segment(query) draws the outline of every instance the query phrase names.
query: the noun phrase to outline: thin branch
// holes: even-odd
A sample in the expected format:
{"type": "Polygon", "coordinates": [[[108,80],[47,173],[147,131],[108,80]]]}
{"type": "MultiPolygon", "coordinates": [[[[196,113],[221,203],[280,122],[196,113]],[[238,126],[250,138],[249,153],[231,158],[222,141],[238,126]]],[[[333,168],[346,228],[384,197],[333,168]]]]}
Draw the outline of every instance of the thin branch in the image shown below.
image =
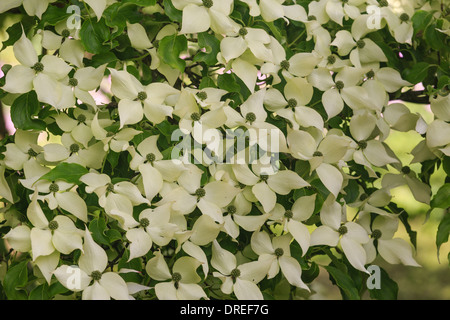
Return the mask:
{"type": "Polygon", "coordinates": [[[399,96],[398,97],[394,94],[390,94],[389,96],[390,100],[401,100],[405,102],[408,102],[420,104],[430,104],[430,98],[423,90],[421,91],[408,91],[403,93],[399,96]]]}

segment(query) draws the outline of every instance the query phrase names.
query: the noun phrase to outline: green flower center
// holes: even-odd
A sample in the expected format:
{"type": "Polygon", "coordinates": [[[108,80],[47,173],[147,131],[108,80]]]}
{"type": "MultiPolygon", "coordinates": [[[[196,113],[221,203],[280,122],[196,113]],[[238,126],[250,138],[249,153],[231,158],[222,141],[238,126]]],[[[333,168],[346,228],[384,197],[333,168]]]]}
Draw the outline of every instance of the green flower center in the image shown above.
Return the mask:
{"type": "Polygon", "coordinates": [[[52,231],[53,231],[57,230],[59,226],[58,222],[53,220],[54,221],[52,221],[48,224],[48,228],[52,231]]]}
{"type": "Polygon", "coordinates": [[[400,16],[400,20],[403,22],[406,22],[410,20],[410,18],[408,14],[404,13],[403,12],[400,16]]]}
{"type": "Polygon", "coordinates": [[[237,268],[236,268],[232,270],[230,274],[233,280],[235,280],[239,277],[241,276],[241,271],[237,268]]]}
{"type": "Polygon", "coordinates": [[[98,281],[101,280],[102,276],[102,272],[98,271],[93,271],[91,275],[91,277],[94,281],[98,281]]]}
{"type": "Polygon", "coordinates": [[[342,226],[338,229],[338,233],[342,236],[348,233],[348,228],[346,226],[342,226]]]}
{"type": "Polygon", "coordinates": [[[293,108],[297,107],[298,103],[298,101],[296,99],[292,98],[293,99],[289,99],[288,102],[288,106],[289,108],[293,108]]]}
{"type": "Polygon", "coordinates": [[[405,174],[409,174],[411,171],[410,167],[406,166],[402,167],[401,171],[405,174]]]}
{"type": "Polygon", "coordinates": [[[85,115],[84,114],[80,114],[77,118],[77,121],[81,123],[84,123],[87,119],[85,115]]]}
{"type": "Polygon", "coordinates": [[[389,4],[387,0],[379,0],[378,2],[381,7],[387,7],[389,4]]]}
{"type": "Polygon", "coordinates": [[[283,60],[280,65],[283,70],[288,70],[290,67],[290,62],[286,60],[283,60]]]}
{"type": "Polygon", "coordinates": [[[246,117],[246,121],[250,123],[252,123],[257,120],[255,119],[257,118],[255,114],[256,113],[251,112],[247,114],[246,117]]]}
{"type": "Polygon", "coordinates": [[[335,84],[337,89],[340,90],[342,90],[345,86],[343,82],[341,81],[337,81],[335,84]]]}
{"type": "Polygon", "coordinates": [[[191,120],[195,121],[199,121],[201,120],[201,116],[200,113],[194,112],[196,113],[192,113],[190,117],[191,119],[191,120]]]}
{"type": "Polygon", "coordinates": [[[146,218],[144,218],[139,221],[141,227],[145,228],[149,226],[150,224],[149,220],[146,218]]]}
{"type": "Polygon", "coordinates": [[[376,240],[380,239],[382,235],[382,232],[379,230],[377,229],[373,231],[372,234],[372,238],[374,238],[376,240]]]}
{"type": "Polygon", "coordinates": [[[79,83],[77,79],[75,78],[70,78],[69,80],[69,84],[71,87],[75,87],[78,86],[79,83]]]}
{"type": "Polygon", "coordinates": [[[106,187],[107,192],[114,192],[115,189],[114,184],[110,183],[108,183],[107,188],[106,187]]]}
{"type": "Polygon", "coordinates": [[[77,144],[75,143],[71,145],[70,148],[69,147],[71,153],[78,153],[80,149],[80,146],[77,144]]]}
{"type": "Polygon", "coordinates": [[[212,7],[214,3],[213,4],[213,0],[202,0],[203,4],[206,8],[210,8],[212,7]]]}
{"type": "Polygon", "coordinates": [[[263,175],[265,174],[261,175],[260,176],[261,181],[266,182],[268,180],[269,176],[267,175],[263,175]]]}
{"type": "Polygon", "coordinates": [[[147,99],[148,97],[147,93],[145,92],[139,92],[138,95],[138,100],[143,101],[147,99]]]}
{"type": "Polygon", "coordinates": [[[239,35],[243,37],[247,35],[248,33],[247,29],[243,27],[243,29],[242,27],[239,31],[239,35]]]}
{"type": "Polygon", "coordinates": [[[176,272],[172,274],[172,280],[176,283],[180,282],[182,279],[182,277],[180,273],[176,272]]]}
{"type": "Polygon", "coordinates": [[[156,158],[155,154],[151,153],[150,153],[146,155],[146,160],[151,163],[155,161],[156,159],[156,158]]]}
{"type": "Polygon", "coordinates": [[[58,192],[60,189],[58,185],[59,184],[53,183],[49,186],[49,191],[55,193],[53,192],[58,192]]]}
{"type": "Polygon", "coordinates": [[[195,195],[199,198],[201,198],[205,196],[206,194],[206,192],[204,188],[198,188],[195,193],[195,195]]]}
{"type": "Polygon", "coordinates": [[[327,58],[327,60],[329,64],[334,64],[336,61],[336,57],[333,55],[329,55],[327,58]]]}
{"type": "Polygon", "coordinates": [[[61,34],[64,38],[66,38],[70,36],[70,31],[68,29],[64,29],[61,34]]]}
{"type": "Polygon", "coordinates": [[[292,210],[286,210],[284,216],[286,217],[284,218],[291,219],[293,218],[293,214],[292,210]]]}
{"type": "Polygon", "coordinates": [[[204,91],[201,91],[196,94],[199,99],[203,101],[207,99],[208,98],[208,94],[204,91]]]}
{"type": "Polygon", "coordinates": [[[44,66],[41,62],[37,62],[32,68],[36,73],[42,72],[44,70],[44,66]]]}
{"type": "Polygon", "coordinates": [[[312,15],[309,15],[311,16],[308,16],[308,21],[313,21],[317,20],[316,16],[312,15]]]}
{"type": "Polygon", "coordinates": [[[361,141],[360,141],[357,143],[359,147],[359,148],[363,150],[367,148],[367,142],[363,140],[361,141]]]}
{"type": "Polygon", "coordinates": [[[365,47],[366,44],[364,40],[360,39],[362,40],[358,40],[356,44],[357,44],[357,47],[361,49],[365,47]]]}
{"type": "Polygon", "coordinates": [[[29,153],[27,154],[31,157],[35,157],[39,154],[31,148],[30,148],[27,153],[29,153]]]}
{"type": "Polygon", "coordinates": [[[372,70],[371,70],[366,74],[367,78],[371,79],[372,78],[375,76],[375,72],[372,70]]]}
{"type": "Polygon", "coordinates": [[[237,208],[233,205],[229,205],[231,206],[228,206],[227,211],[229,214],[235,214],[237,212],[237,208]]]}
{"type": "Polygon", "coordinates": [[[275,251],[275,256],[278,258],[282,257],[284,254],[284,250],[281,248],[277,248],[275,251]]]}
{"type": "Polygon", "coordinates": [[[316,157],[322,157],[323,155],[323,153],[319,151],[315,151],[317,152],[314,152],[313,156],[316,157]]]}

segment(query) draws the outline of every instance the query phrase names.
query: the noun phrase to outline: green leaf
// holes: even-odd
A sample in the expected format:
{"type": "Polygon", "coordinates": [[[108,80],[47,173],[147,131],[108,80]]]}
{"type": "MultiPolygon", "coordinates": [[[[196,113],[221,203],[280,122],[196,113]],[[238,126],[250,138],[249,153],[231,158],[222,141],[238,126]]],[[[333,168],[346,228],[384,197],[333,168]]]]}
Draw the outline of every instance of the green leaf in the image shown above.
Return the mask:
{"type": "Polygon", "coordinates": [[[198,34],[198,43],[200,48],[205,50],[205,52],[199,52],[194,58],[194,62],[204,62],[210,66],[214,65],[218,62],[217,55],[220,50],[220,42],[215,36],[205,32],[198,34]]]}
{"type": "Polygon", "coordinates": [[[432,23],[426,27],[424,35],[426,41],[430,46],[432,49],[436,50],[440,50],[444,48],[445,47],[446,39],[446,35],[443,33],[436,30],[438,27],[436,23],[432,23]]]}
{"type": "Polygon", "coordinates": [[[431,202],[431,207],[434,208],[441,208],[445,209],[450,207],[450,184],[448,183],[447,183],[440,188],[437,193],[434,197],[431,202]]]}
{"type": "Polygon", "coordinates": [[[141,6],[154,6],[156,4],[156,0],[123,0],[122,3],[130,3],[135,4],[141,6]]]}
{"type": "Polygon", "coordinates": [[[31,300],[50,300],[51,297],[49,291],[49,287],[47,283],[43,283],[45,284],[39,286],[35,288],[31,291],[28,299],[31,300]]]}
{"type": "Polygon", "coordinates": [[[182,11],[179,10],[174,7],[171,0],[164,0],[163,5],[165,14],[173,21],[177,22],[181,22],[182,20],[182,11]]]}
{"type": "Polygon", "coordinates": [[[439,251],[442,244],[448,242],[450,230],[450,213],[446,212],[439,225],[436,237],[436,242],[438,253],[438,258],[439,256],[439,251]]]}
{"type": "Polygon", "coordinates": [[[46,126],[45,121],[38,119],[33,118],[37,116],[40,110],[40,105],[37,96],[37,94],[33,91],[22,95],[15,99],[11,107],[11,119],[17,129],[28,130],[45,130],[46,126]]]}
{"type": "Polygon", "coordinates": [[[159,48],[158,52],[164,62],[173,68],[184,72],[186,66],[186,62],[180,58],[181,53],[187,50],[187,41],[186,37],[182,35],[178,36],[175,34],[162,38],[159,44],[159,48]]]}
{"type": "Polygon", "coordinates": [[[12,267],[10,267],[6,273],[3,283],[3,287],[7,297],[11,300],[27,300],[27,294],[21,289],[26,285],[28,281],[28,272],[27,268],[28,262],[27,260],[23,261],[12,267]]]}
{"type": "Polygon", "coordinates": [[[199,87],[200,90],[207,88],[216,88],[216,86],[214,82],[214,80],[209,77],[203,77],[199,87]]]}
{"type": "Polygon", "coordinates": [[[434,13],[422,10],[418,10],[420,11],[416,11],[411,19],[413,23],[414,32],[417,33],[417,32],[425,30],[425,29],[429,24],[430,23],[434,13]]]}
{"type": "Polygon", "coordinates": [[[8,47],[13,45],[14,43],[20,39],[24,31],[26,35],[29,31],[34,25],[34,19],[33,17],[25,16],[26,17],[22,17],[21,21],[14,24],[6,30],[6,32],[9,36],[7,40],[3,41],[3,45],[1,51],[8,47]]]}
{"type": "Polygon", "coordinates": [[[227,73],[220,75],[218,77],[218,87],[229,92],[240,92],[241,88],[239,84],[237,82],[236,78],[234,74],[230,74],[227,73]]]}
{"type": "Polygon", "coordinates": [[[306,283],[311,283],[319,276],[320,270],[320,269],[316,262],[312,262],[310,268],[302,271],[302,275],[301,276],[302,280],[306,283]]]}
{"type": "Polygon", "coordinates": [[[89,227],[89,229],[92,234],[93,239],[98,243],[103,245],[110,246],[110,243],[108,238],[105,234],[106,227],[106,222],[105,220],[101,218],[97,218],[90,222],[89,227]]]}
{"type": "Polygon", "coordinates": [[[40,22],[39,26],[43,27],[44,25],[48,25],[55,26],[59,22],[64,20],[68,18],[71,14],[70,12],[67,12],[67,6],[60,7],[56,6],[49,6],[48,8],[42,16],[41,22],[40,22]]]}
{"type": "Polygon", "coordinates": [[[63,180],[69,183],[78,184],[80,183],[80,178],[89,172],[86,168],[78,164],[72,163],[59,163],[56,167],[46,174],[38,180],[46,180],[50,181],[63,180]]]}
{"type": "Polygon", "coordinates": [[[450,176],[450,157],[446,156],[444,156],[444,158],[442,162],[443,168],[445,172],[448,175],[446,176],[450,176]]]}
{"type": "Polygon", "coordinates": [[[353,281],[349,275],[338,269],[332,266],[326,266],[325,268],[328,272],[331,278],[334,282],[340,289],[344,299],[349,300],[360,300],[359,293],[353,281]]]}
{"type": "Polygon", "coordinates": [[[424,80],[428,73],[428,69],[431,68],[429,64],[425,62],[419,62],[409,69],[405,69],[404,72],[403,77],[408,81],[414,84],[420,83],[424,80]]]}
{"type": "Polygon", "coordinates": [[[380,268],[380,289],[369,289],[370,296],[372,299],[381,300],[397,300],[398,294],[398,286],[396,282],[390,278],[386,271],[384,269],[380,268]]]}
{"type": "Polygon", "coordinates": [[[106,25],[103,17],[100,21],[96,21],[92,19],[89,19],[83,22],[80,33],[81,40],[84,46],[87,51],[94,54],[99,54],[108,51],[108,47],[103,45],[108,39],[110,35],[110,29],[106,25]]]}

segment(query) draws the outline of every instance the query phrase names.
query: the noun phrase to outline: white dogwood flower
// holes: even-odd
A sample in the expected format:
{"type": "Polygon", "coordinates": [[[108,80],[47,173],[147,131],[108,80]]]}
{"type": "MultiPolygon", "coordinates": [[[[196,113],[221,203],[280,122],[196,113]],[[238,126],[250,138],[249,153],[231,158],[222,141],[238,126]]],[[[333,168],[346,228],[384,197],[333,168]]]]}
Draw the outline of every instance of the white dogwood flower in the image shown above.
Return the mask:
{"type": "Polygon", "coordinates": [[[269,280],[273,278],[281,271],[291,285],[310,291],[308,287],[301,278],[302,272],[301,266],[295,258],[291,256],[290,249],[290,243],[292,240],[292,235],[288,234],[280,236],[276,236],[271,239],[268,233],[264,231],[257,232],[254,232],[252,236],[251,243],[252,250],[259,255],[258,262],[265,263],[270,262],[270,267],[267,274],[269,280]]]}
{"type": "Polygon", "coordinates": [[[131,242],[130,247],[130,252],[129,261],[135,258],[140,257],[148,253],[152,247],[153,243],[162,247],[167,245],[173,238],[175,232],[179,230],[176,225],[169,222],[171,217],[171,204],[167,204],[153,209],[147,209],[141,212],[139,216],[139,222],[136,223],[136,227],[127,231],[126,235],[127,239],[131,242]]]}
{"type": "Polygon", "coordinates": [[[129,300],[129,293],[127,284],[120,275],[115,272],[110,272],[106,271],[108,264],[108,257],[105,251],[94,241],[88,229],[85,230],[84,237],[83,251],[78,261],[78,266],[73,266],[63,265],[56,269],[53,273],[61,284],[71,291],[78,292],[82,292],[82,300],[110,300],[111,298],[115,300],[129,300]],[[74,269],[79,276],[79,279],[73,283],[71,277],[75,274],[74,269]]]}
{"type": "Polygon", "coordinates": [[[420,266],[413,257],[413,253],[412,246],[404,240],[400,238],[393,238],[398,228],[398,218],[390,216],[377,215],[371,224],[370,212],[367,212],[359,216],[358,223],[363,226],[368,233],[371,234],[371,238],[369,242],[363,245],[367,254],[367,263],[371,263],[376,257],[377,251],[384,260],[391,264],[396,264],[401,263],[408,266],[420,267],[420,266]]]}
{"type": "Polygon", "coordinates": [[[164,281],[171,280],[168,282],[160,282],[155,285],[155,291],[159,300],[199,300],[207,297],[201,286],[197,285],[201,280],[200,276],[196,273],[196,269],[200,266],[200,262],[194,258],[185,256],[178,259],[174,264],[171,272],[163,256],[160,251],[155,252],[155,257],[148,261],[146,266],[146,270],[150,278],[159,281],[164,281]]]}
{"type": "Polygon", "coordinates": [[[262,205],[265,212],[270,212],[274,208],[277,201],[277,194],[283,195],[287,195],[293,190],[309,186],[309,184],[305,181],[296,173],[290,170],[280,170],[273,174],[267,174],[265,170],[261,166],[253,165],[253,171],[246,165],[238,165],[233,165],[233,170],[236,177],[239,182],[252,187],[252,191],[254,195],[262,205]]]}
{"type": "Polygon", "coordinates": [[[126,125],[135,124],[141,121],[144,116],[151,122],[158,125],[168,117],[172,117],[173,107],[165,104],[170,96],[178,95],[179,91],[167,84],[161,83],[153,83],[147,86],[143,86],[134,76],[125,71],[118,71],[114,69],[109,69],[112,76],[112,84],[111,89],[114,95],[120,99],[119,106],[118,104],[121,128],[126,125]]]}
{"type": "Polygon", "coordinates": [[[233,10],[234,1],[230,0],[174,0],[173,3],[174,7],[183,12],[181,33],[185,34],[190,33],[198,33],[206,31],[210,29],[219,34],[228,34],[232,29],[240,28],[238,24],[232,20],[229,16],[233,10]]]}
{"type": "Polygon", "coordinates": [[[266,277],[270,267],[270,260],[247,262],[249,263],[238,264],[236,256],[221,247],[217,240],[214,240],[212,247],[212,252],[211,265],[219,272],[214,272],[213,275],[222,281],[221,291],[226,294],[230,294],[234,293],[239,300],[263,300],[263,296],[257,284],[266,277]]]}
{"type": "Polygon", "coordinates": [[[74,96],[68,93],[72,90],[67,86],[59,82],[66,77],[71,70],[71,67],[58,57],[51,55],[44,55],[40,61],[30,40],[24,34],[13,46],[15,57],[21,64],[13,67],[8,73],[6,77],[6,82],[3,88],[6,92],[21,94],[26,93],[34,89],[36,91],[39,101],[49,104],[58,109],[63,109],[73,107],[75,103],[74,96]]]}
{"type": "Polygon", "coordinates": [[[368,235],[365,229],[355,222],[347,222],[342,225],[342,206],[335,201],[333,197],[328,197],[323,206],[320,213],[320,217],[322,225],[313,231],[311,235],[310,246],[323,245],[327,245],[333,247],[340,245],[350,263],[354,268],[367,273],[369,273],[364,266],[366,264],[367,256],[362,244],[364,244],[370,241],[368,235]]]}
{"type": "Polygon", "coordinates": [[[54,2],[57,0],[5,0],[0,3],[0,13],[3,13],[13,8],[23,5],[24,8],[27,14],[31,16],[36,16],[41,18],[43,13],[47,10],[49,4],[54,2]]]}

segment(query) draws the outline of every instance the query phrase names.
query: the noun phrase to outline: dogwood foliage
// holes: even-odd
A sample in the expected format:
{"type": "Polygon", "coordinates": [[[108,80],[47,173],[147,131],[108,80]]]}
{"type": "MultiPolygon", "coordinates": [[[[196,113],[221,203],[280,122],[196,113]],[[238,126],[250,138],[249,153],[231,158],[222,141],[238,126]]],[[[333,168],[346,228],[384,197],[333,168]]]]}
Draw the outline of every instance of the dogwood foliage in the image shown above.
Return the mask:
{"type": "MultiPolygon", "coordinates": [[[[10,26],[2,49],[11,48],[18,63],[1,67],[0,102],[9,106],[16,132],[0,142],[0,166],[1,236],[6,240],[0,255],[1,296],[11,299],[51,299],[62,296],[71,299],[282,299],[308,297],[319,272],[328,272],[345,299],[359,299],[369,274],[368,267],[378,257],[392,264],[419,266],[415,259],[416,239],[404,210],[392,202],[391,189],[406,184],[418,202],[449,210],[449,183],[432,195],[429,176],[442,165],[447,175],[450,169],[449,6],[438,0],[241,0],[66,0],[1,0],[1,15],[17,15],[20,21],[10,26]],[[423,139],[411,152],[413,163],[403,163],[385,142],[392,131],[416,131],[423,139]],[[435,118],[429,123],[400,100],[428,101],[435,118]],[[402,223],[411,236],[410,243],[394,235],[402,223]],[[243,145],[233,144],[239,132],[245,136],[243,145]],[[419,93],[415,88],[420,82],[426,89],[419,93]],[[418,163],[418,173],[408,166],[418,163]],[[195,147],[186,149],[181,140],[195,147]]],[[[373,298],[396,298],[397,284],[383,271],[381,291],[369,290],[373,298]]],[[[448,240],[448,212],[440,226],[436,242],[438,247],[448,240]]]]}

